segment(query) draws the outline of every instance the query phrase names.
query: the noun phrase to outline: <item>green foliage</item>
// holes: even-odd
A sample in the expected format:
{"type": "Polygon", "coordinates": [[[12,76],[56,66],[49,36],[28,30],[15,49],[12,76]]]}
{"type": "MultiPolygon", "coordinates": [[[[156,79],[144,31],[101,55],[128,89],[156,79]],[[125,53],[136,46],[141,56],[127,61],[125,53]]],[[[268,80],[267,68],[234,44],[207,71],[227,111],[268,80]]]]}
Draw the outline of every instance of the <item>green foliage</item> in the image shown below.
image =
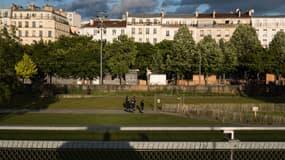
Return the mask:
{"type": "Polygon", "coordinates": [[[269,63],[273,72],[279,76],[281,74],[285,75],[285,33],[283,32],[278,32],[274,37],[269,46],[269,54],[271,58],[272,61],[270,62],[269,63]]]}
{"type": "Polygon", "coordinates": [[[128,72],[130,67],[135,64],[135,60],[137,52],[135,43],[133,39],[132,38],[128,38],[126,35],[122,35],[117,38],[119,39],[114,39],[113,43],[108,46],[106,54],[107,56],[107,64],[110,69],[111,73],[114,75],[118,75],[120,79],[120,83],[122,78],[124,74],[128,72]]]}
{"type": "Polygon", "coordinates": [[[25,52],[22,59],[22,60],[18,62],[15,66],[16,73],[24,79],[29,79],[33,76],[37,74],[37,68],[36,66],[30,57],[25,52]]]}
{"type": "Polygon", "coordinates": [[[170,55],[167,56],[167,70],[171,72],[177,73],[178,78],[183,78],[183,75],[188,72],[192,72],[191,67],[193,67],[194,61],[195,47],[195,43],[191,34],[187,26],[182,26],[175,35],[174,38],[173,45],[173,49],[170,55]]]}
{"type": "Polygon", "coordinates": [[[164,40],[154,46],[156,47],[156,52],[154,53],[152,58],[151,69],[153,73],[167,73],[167,57],[171,57],[169,56],[172,55],[173,45],[173,41],[168,40],[164,40]]]}
{"type": "Polygon", "coordinates": [[[140,75],[145,76],[147,67],[148,68],[150,68],[152,61],[153,56],[156,52],[156,49],[152,44],[148,43],[136,43],[137,54],[136,55],[135,63],[133,67],[135,69],[139,69],[140,71],[139,70],[140,75]]]}
{"type": "Polygon", "coordinates": [[[231,73],[235,71],[238,64],[237,53],[237,52],[234,46],[229,42],[224,42],[224,41],[222,38],[219,42],[219,47],[221,48],[223,56],[223,59],[221,67],[221,72],[226,73],[231,73]]]}
{"type": "Polygon", "coordinates": [[[17,38],[13,35],[15,34],[9,34],[5,27],[4,29],[3,28],[0,32],[0,106],[9,103],[11,97],[15,91],[15,89],[18,84],[15,74],[15,72],[14,67],[16,63],[20,58],[22,55],[22,48],[20,44],[18,43],[17,38]]]}
{"type": "Polygon", "coordinates": [[[262,72],[263,69],[259,66],[257,65],[264,62],[260,61],[262,60],[261,55],[262,51],[262,47],[259,40],[255,30],[252,26],[248,25],[239,25],[233,34],[230,40],[232,44],[236,49],[238,56],[239,68],[241,72],[248,72],[255,73],[262,72]]]}
{"type": "Polygon", "coordinates": [[[221,72],[222,68],[223,56],[222,51],[219,46],[213,38],[209,35],[207,36],[206,36],[199,42],[197,46],[197,50],[199,55],[195,57],[197,57],[201,56],[202,62],[202,71],[206,73],[216,73],[221,72]]]}

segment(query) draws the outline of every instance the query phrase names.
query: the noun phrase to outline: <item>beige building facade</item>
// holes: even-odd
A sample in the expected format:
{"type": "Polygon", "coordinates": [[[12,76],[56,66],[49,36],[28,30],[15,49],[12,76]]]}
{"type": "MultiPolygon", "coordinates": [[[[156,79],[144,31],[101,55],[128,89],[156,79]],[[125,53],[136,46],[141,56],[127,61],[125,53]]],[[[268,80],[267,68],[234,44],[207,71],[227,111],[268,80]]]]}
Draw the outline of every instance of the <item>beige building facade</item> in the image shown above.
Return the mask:
{"type": "Polygon", "coordinates": [[[16,30],[16,34],[21,40],[21,44],[31,44],[35,42],[40,41],[41,39],[45,42],[54,41],[62,35],[67,36],[70,34],[70,27],[67,20],[66,13],[61,10],[56,10],[51,6],[47,5],[42,8],[40,8],[34,5],[30,5],[26,10],[20,6],[12,5],[11,26],[14,26],[16,30]]]}
{"type": "Polygon", "coordinates": [[[285,28],[285,16],[257,16],[252,18],[252,25],[256,30],[258,37],[263,47],[269,47],[269,45],[272,40],[277,32],[281,31],[284,32],[285,28]]]}
{"type": "Polygon", "coordinates": [[[2,7],[0,7],[0,29],[2,29],[2,28],[10,26],[11,10],[10,8],[2,7]]]}

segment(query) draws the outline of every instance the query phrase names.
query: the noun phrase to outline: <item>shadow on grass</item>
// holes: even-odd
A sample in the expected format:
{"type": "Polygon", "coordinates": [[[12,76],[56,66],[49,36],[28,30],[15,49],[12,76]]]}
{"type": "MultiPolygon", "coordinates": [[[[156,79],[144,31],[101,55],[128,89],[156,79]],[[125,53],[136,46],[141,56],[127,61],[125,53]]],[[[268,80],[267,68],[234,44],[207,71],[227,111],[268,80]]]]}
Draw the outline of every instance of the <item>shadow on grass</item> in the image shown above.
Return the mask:
{"type": "Polygon", "coordinates": [[[52,93],[52,87],[46,86],[41,89],[36,89],[31,86],[33,85],[23,85],[19,87],[17,91],[13,96],[9,104],[2,106],[0,106],[0,121],[4,119],[6,119],[14,115],[21,115],[26,113],[31,110],[35,110],[46,109],[48,108],[50,104],[54,103],[58,100],[57,99],[52,93]],[[43,93],[49,93],[44,95],[43,93]]]}
{"type": "Polygon", "coordinates": [[[240,91],[241,96],[244,96],[270,103],[285,103],[285,86],[277,85],[271,83],[267,85],[261,84],[257,84],[259,83],[255,81],[251,81],[247,84],[245,84],[242,91],[240,91]]]}

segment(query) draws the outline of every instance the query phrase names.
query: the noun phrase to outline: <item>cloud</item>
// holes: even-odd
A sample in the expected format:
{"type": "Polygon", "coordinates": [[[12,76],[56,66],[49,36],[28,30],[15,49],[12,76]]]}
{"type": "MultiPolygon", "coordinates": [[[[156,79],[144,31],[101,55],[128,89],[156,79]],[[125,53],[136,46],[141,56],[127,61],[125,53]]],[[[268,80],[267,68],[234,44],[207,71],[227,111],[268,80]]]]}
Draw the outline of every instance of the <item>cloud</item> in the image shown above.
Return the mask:
{"type": "Polygon", "coordinates": [[[218,12],[228,12],[233,11],[237,8],[239,8],[243,11],[247,11],[249,9],[255,9],[255,15],[274,14],[285,14],[285,5],[284,0],[226,0],[43,0],[49,2],[57,2],[59,7],[66,9],[70,11],[76,11],[80,13],[84,18],[96,17],[97,13],[95,12],[99,10],[104,10],[108,12],[109,17],[121,17],[127,10],[131,13],[148,13],[159,12],[163,8],[165,8],[167,12],[184,13],[192,14],[197,8],[202,12],[212,12],[214,9],[218,12]]]}
{"type": "Polygon", "coordinates": [[[202,4],[206,4],[209,5],[209,9],[205,12],[210,12],[214,10],[221,12],[229,12],[234,10],[239,7],[242,11],[246,11],[249,9],[254,9],[257,15],[261,15],[273,12],[281,14],[284,14],[285,10],[285,5],[284,0],[181,0],[180,6],[182,6],[177,9],[179,11],[182,7],[183,11],[188,10],[189,13],[194,12],[193,6],[197,6],[197,7],[202,4]]]}

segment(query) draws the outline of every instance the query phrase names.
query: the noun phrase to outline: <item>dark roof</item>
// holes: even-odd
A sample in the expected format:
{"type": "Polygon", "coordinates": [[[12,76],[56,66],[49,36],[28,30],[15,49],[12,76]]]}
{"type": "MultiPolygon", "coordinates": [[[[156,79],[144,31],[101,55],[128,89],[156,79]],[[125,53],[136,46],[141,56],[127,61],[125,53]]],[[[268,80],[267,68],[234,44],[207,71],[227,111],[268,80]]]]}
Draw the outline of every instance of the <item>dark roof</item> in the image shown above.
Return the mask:
{"type": "Polygon", "coordinates": [[[253,16],[253,18],[285,18],[285,15],[273,15],[269,16],[265,15],[263,16],[253,16]]]}
{"type": "Polygon", "coordinates": [[[161,14],[129,14],[128,17],[132,17],[145,18],[159,17],[161,17],[161,14]]]}
{"type": "MultiPolygon", "coordinates": [[[[126,27],[126,22],[125,20],[119,21],[121,20],[104,20],[103,22],[103,26],[107,28],[118,27],[126,27]]],[[[95,19],[93,25],[90,24],[90,21],[89,23],[82,26],[81,26],[82,28],[89,27],[95,27],[97,28],[101,26],[101,22],[100,21],[95,19]]]]}
{"type": "MultiPolygon", "coordinates": [[[[231,13],[216,13],[215,16],[215,18],[249,18],[251,17],[246,13],[242,13],[240,17],[237,15],[239,14],[231,13]]],[[[213,18],[213,13],[199,13],[198,18],[213,18]]]]}
{"type": "Polygon", "coordinates": [[[168,18],[191,18],[196,17],[194,15],[190,14],[167,14],[163,17],[168,18]]]}

